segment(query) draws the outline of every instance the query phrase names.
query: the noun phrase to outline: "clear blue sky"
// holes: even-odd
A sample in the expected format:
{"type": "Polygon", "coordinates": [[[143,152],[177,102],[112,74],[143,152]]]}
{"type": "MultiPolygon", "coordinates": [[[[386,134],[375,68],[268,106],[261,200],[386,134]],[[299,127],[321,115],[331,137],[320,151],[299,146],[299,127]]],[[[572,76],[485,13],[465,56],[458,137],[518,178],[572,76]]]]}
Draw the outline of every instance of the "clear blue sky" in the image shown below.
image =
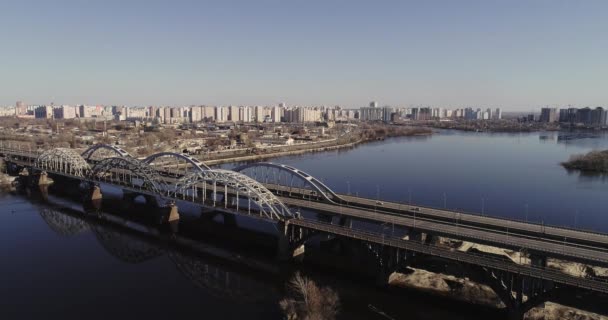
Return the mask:
{"type": "Polygon", "coordinates": [[[113,1],[56,1],[0,0],[0,105],[14,104],[19,99],[31,104],[68,103],[148,105],[213,104],[320,104],[359,107],[375,99],[381,104],[485,105],[524,110],[547,104],[608,105],[608,1],[540,1],[347,1],[113,1]]]}

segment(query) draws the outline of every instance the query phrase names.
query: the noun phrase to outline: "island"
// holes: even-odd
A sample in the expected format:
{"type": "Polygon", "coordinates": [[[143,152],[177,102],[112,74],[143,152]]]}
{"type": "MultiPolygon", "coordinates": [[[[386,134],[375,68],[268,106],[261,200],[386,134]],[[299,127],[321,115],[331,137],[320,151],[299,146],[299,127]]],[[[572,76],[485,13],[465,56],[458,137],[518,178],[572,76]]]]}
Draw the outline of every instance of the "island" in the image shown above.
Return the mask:
{"type": "Polygon", "coordinates": [[[572,155],[568,161],[561,164],[567,169],[579,170],[583,171],[592,172],[597,172],[608,173],[608,150],[599,151],[595,150],[589,152],[585,154],[572,155]]]}

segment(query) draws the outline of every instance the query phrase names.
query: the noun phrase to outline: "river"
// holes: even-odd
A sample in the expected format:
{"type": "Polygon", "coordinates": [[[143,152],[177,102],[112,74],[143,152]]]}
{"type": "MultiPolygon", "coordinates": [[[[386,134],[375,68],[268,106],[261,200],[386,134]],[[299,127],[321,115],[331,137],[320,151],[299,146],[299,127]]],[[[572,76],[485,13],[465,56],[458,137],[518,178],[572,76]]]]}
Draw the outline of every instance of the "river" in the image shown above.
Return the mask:
{"type": "MultiPolygon", "coordinates": [[[[296,268],[337,289],[342,299],[341,319],[387,319],[371,309],[382,310],[395,319],[493,319],[493,311],[433,297],[418,292],[382,290],[352,275],[344,275],[304,264],[300,266],[279,266],[262,252],[250,256],[278,269],[246,266],[234,261],[251,253],[247,250],[221,251],[222,239],[212,239],[204,245],[208,252],[192,252],[169,245],[165,238],[145,237],[85,216],[79,203],[52,197],[47,202],[35,195],[5,194],[0,196],[0,284],[0,307],[4,319],[23,318],[148,318],[267,319],[281,319],[277,301],[283,296],[286,279],[296,268]]],[[[608,183],[602,176],[589,176],[567,171],[558,164],[572,154],[608,148],[608,136],[558,139],[563,133],[496,134],[442,131],[434,136],[397,138],[364,144],[351,149],[272,159],[301,169],[319,178],[336,191],[389,200],[460,209],[468,211],[584,228],[608,232],[608,218],[606,214],[608,183]]]]}
{"type": "Polygon", "coordinates": [[[608,180],[606,176],[582,174],[578,172],[569,172],[559,164],[574,154],[580,154],[596,149],[608,149],[608,135],[564,132],[543,132],[510,134],[500,133],[478,133],[445,130],[431,136],[393,138],[361,145],[353,149],[277,158],[268,161],[286,164],[302,170],[318,178],[338,193],[349,193],[376,199],[406,202],[410,201],[417,204],[466,211],[481,214],[608,232],[608,180]]]}

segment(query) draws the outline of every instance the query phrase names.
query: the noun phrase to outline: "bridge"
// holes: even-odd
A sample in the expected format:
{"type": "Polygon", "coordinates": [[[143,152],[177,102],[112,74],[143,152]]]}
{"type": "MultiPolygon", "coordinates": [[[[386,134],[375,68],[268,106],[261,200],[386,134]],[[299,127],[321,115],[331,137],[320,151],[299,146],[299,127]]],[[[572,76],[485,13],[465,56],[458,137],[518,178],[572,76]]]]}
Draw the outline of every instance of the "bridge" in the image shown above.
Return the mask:
{"type": "Polygon", "coordinates": [[[263,162],[244,165],[233,170],[213,169],[198,160],[183,154],[167,152],[152,155],[144,159],[136,159],[123,150],[111,145],[95,145],[81,153],[62,148],[35,152],[12,148],[0,148],[0,154],[15,172],[22,171],[29,180],[44,184],[47,176],[70,179],[86,184],[91,198],[101,198],[101,185],[106,184],[121,188],[126,196],[135,197],[141,195],[171,209],[167,222],[179,220],[176,203],[188,202],[220,213],[259,218],[276,224],[279,230],[278,239],[279,258],[289,259],[302,253],[307,242],[316,237],[331,238],[366,247],[377,258],[378,278],[387,280],[391,273],[421,257],[437,258],[465,266],[485,279],[517,317],[544,300],[551,299],[558,292],[589,292],[602,295],[608,294],[608,278],[596,276],[593,270],[608,267],[608,235],[604,234],[434,208],[369,199],[336,193],[312,175],[287,165],[263,162]],[[513,251],[525,256],[523,263],[497,255],[471,250],[461,250],[443,244],[441,240],[464,241],[513,251]],[[580,264],[586,272],[571,274],[551,267],[547,261],[551,259],[580,264]],[[324,219],[306,218],[298,210],[312,211],[323,214],[324,219]],[[395,228],[404,232],[394,232],[395,228]]]}

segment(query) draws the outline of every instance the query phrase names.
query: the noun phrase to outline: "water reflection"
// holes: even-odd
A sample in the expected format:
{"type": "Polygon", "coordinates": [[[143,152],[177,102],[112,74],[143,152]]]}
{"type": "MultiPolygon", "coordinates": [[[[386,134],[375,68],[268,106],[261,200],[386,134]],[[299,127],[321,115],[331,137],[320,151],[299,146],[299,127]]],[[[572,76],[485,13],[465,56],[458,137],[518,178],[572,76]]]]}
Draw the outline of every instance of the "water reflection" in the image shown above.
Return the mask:
{"type": "Polygon", "coordinates": [[[278,298],[278,289],[243,272],[239,272],[238,268],[227,267],[226,262],[213,262],[214,258],[205,259],[156,242],[153,238],[146,238],[121,230],[77,216],[80,213],[66,208],[60,209],[41,208],[39,214],[52,231],[62,236],[75,236],[84,232],[91,231],[103,249],[113,257],[124,263],[131,264],[139,264],[165,255],[173,263],[176,270],[197,287],[214,296],[229,300],[237,299],[241,301],[253,302],[278,298]]]}

